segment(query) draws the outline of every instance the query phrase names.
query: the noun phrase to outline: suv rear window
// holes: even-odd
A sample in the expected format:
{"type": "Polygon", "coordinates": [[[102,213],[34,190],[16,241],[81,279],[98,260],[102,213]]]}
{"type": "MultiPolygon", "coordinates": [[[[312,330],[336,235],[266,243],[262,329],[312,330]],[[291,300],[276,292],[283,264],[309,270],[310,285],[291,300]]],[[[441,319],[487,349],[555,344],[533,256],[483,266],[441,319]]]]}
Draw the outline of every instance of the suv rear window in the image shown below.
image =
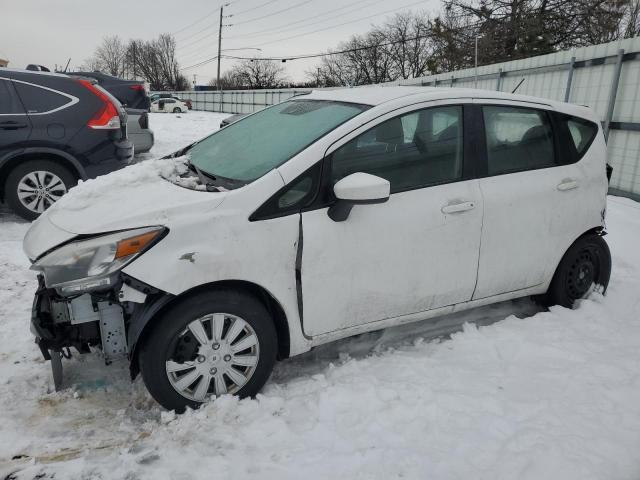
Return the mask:
{"type": "Polygon", "coordinates": [[[72,100],[67,97],[49,90],[33,85],[23,83],[15,82],[16,89],[24,106],[28,113],[45,113],[60,108],[68,103],[72,100]]]}

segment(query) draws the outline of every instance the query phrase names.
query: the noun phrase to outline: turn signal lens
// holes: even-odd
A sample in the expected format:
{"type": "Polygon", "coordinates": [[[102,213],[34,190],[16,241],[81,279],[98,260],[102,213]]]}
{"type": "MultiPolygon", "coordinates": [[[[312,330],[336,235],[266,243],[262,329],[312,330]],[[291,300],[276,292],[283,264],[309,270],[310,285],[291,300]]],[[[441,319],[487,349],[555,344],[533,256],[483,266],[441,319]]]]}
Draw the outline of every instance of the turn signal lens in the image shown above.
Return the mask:
{"type": "Polygon", "coordinates": [[[156,238],[161,234],[161,230],[158,230],[138,235],[133,237],[121,240],[117,244],[115,259],[126,257],[138,253],[147,246],[156,238]]]}

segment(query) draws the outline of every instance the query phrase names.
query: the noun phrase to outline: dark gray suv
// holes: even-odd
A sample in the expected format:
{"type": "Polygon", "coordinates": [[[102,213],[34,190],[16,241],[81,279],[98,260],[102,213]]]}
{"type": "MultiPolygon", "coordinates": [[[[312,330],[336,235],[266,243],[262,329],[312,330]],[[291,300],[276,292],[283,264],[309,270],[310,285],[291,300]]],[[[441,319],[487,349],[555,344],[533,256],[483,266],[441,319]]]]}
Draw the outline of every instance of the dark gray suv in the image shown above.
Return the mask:
{"type": "Polygon", "coordinates": [[[52,73],[5,69],[0,69],[0,200],[6,203],[19,215],[30,220],[34,219],[81,179],[92,178],[126,166],[133,158],[134,149],[126,135],[126,112],[115,98],[90,79],[52,73]]]}

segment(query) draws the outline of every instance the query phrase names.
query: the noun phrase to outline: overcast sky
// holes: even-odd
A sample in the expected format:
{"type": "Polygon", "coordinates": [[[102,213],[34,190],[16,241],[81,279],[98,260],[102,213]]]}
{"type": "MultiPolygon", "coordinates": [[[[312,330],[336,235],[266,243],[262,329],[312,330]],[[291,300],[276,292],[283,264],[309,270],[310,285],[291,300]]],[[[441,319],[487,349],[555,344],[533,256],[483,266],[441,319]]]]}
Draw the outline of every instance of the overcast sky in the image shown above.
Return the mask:
{"type": "MultiPolygon", "coordinates": [[[[178,57],[181,67],[188,67],[215,56],[217,52],[217,37],[220,1],[194,0],[180,2],[164,0],[114,0],[102,2],[82,0],[8,0],[2,4],[2,20],[0,30],[0,58],[9,59],[9,67],[23,68],[29,63],[38,63],[53,68],[57,65],[64,65],[71,57],[71,67],[75,69],[91,54],[104,36],[118,35],[125,39],[134,38],[151,39],[162,33],[174,33],[178,44],[178,57]]],[[[324,52],[355,33],[365,32],[373,25],[401,11],[420,10],[436,13],[439,8],[439,0],[227,0],[224,14],[234,16],[224,19],[224,23],[234,25],[223,29],[223,50],[255,47],[263,50],[236,50],[224,52],[228,55],[276,57],[324,52]]],[[[320,59],[289,61],[284,65],[289,78],[297,81],[305,79],[305,71],[312,70],[320,59]]],[[[192,81],[195,73],[199,84],[204,84],[216,76],[216,61],[196,68],[186,68],[183,72],[192,81]]],[[[232,65],[232,60],[222,59],[222,72],[232,65]]]]}

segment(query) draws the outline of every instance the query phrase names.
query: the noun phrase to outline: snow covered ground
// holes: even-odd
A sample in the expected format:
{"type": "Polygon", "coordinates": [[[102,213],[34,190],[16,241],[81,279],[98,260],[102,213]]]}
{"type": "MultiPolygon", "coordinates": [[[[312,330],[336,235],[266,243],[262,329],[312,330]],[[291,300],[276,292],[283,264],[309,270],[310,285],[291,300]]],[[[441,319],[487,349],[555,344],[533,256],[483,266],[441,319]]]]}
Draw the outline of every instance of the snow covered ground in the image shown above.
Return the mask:
{"type": "MultiPolygon", "coordinates": [[[[594,295],[574,310],[555,308],[542,312],[527,299],[485,307],[441,319],[365,335],[326,346],[278,365],[263,394],[253,401],[222,398],[199,410],[177,417],[162,411],[149,397],[139,379],[131,385],[124,362],[105,368],[97,354],[73,359],[65,364],[70,389],[54,394],[48,363],[42,360],[27,328],[35,279],[21,250],[21,240],[28,226],[10,214],[0,212],[0,479],[199,479],[203,478],[354,479],[428,478],[437,479],[640,479],[640,204],[617,197],[609,197],[608,239],[613,255],[613,274],[607,297],[594,295]],[[439,336],[464,324],[463,330],[444,339],[439,336]]],[[[192,112],[185,115],[151,114],[151,124],[156,134],[156,147],[144,159],[164,155],[216,129],[223,115],[192,112]]]]}

